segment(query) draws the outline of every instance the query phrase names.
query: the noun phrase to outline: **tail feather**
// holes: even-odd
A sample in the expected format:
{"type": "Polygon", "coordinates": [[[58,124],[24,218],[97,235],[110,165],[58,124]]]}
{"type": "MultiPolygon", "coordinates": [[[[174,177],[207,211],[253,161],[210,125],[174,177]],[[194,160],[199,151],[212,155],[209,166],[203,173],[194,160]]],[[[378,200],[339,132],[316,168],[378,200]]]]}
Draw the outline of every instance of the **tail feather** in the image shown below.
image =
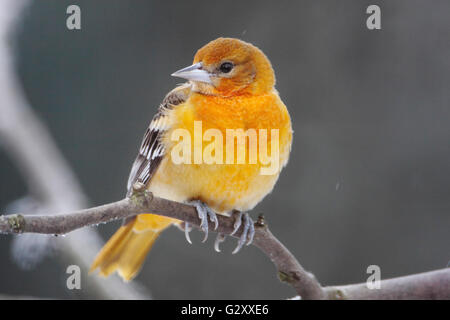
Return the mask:
{"type": "Polygon", "coordinates": [[[163,230],[173,223],[173,219],[166,218],[149,214],[144,215],[140,215],[135,219],[127,224],[120,227],[117,231],[104,246],[95,259],[91,267],[90,272],[100,268],[99,274],[103,276],[108,276],[116,271],[125,281],[129,281],[137,275],[141,268],[148,252],[157,238],[163,230]]]}

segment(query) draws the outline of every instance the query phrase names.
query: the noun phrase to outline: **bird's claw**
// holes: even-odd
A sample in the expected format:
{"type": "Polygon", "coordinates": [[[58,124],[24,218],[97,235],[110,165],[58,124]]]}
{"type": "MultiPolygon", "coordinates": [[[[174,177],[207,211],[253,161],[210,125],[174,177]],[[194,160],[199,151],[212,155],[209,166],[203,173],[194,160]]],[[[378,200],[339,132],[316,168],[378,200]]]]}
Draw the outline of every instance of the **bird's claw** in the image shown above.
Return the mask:
{"type": "Polygon", "coordinates": [[[234,226],[234,230],[231,235],[232,235],[238,230],[242,223],[242,218],[244,221],[243,230],[241,235],[238,241],[238,245],[237,246],[232,253],[235,254],[240,251],[240,250],[244,244],[250,245],[253,241],[254,235],[255,234],[254,223],[248,213],[241,214],[243,213],[239,211],[239,215],[236,219],[234,226]]]}
{"type": "MultiPolygon", "coordinates": [[[[244,244],[249,245],[253,242],[255,232],[254,223],[248,213],[243,213],[239,211],[235,211],[234,214],[236,215],[235,219],[233,232],[229,235],[234,235],[238,231],[241,226],[243,226],[242,234],[239,238],[237,246],[232,253],[235,254],[240,251],[244,244]]],[[[202,241],[203,242],[207,241],[209,230],[208,223],[208,219],[214,223],[214,230],[217,230],[218,226],[218,219],[216,213],[204,203],[198,200],[196,200],[189,203],[195,207],[199,218],[201,220],[200,227],[205,235],[202,241]]],[[[222,233],[218,233],[214,246],[215,251],[220,252],[220,244],[225,240],[226,236],[222,233]]],[[[192,243],[189,234],[191,230],[189,223],[185,222],[184,228],[186,239],[191,245],[192,243]]]]}
{"type": "Polygon", "coordinates": [[[191,241],[189,233],[190,233],[191,229],[191,228],[188,222],[185,222],[184,225],[184,230],[186,239],[189,244],[192,244],[192,241],[191,241]]]}
{"type": "Polygon", "coordinates": [[[214,244],[214,248],[216,252],[221,252],[220,248],[220,244],[225,241],[226,236],[223,234],[222,233],[218,233],[214,244]]]}
{"type": "Polygon", "coordinates": [[[240,227],[242,223],[242,212],[238,211],[233,212],[238,215],[235,219],[234,227],[233,232],[229,235],[234,235],[240,227]]]}
{"type": "Polygon", "coordinates": [[[248,240],[246,244],[248,246],[252,244],[254,238],[255,232],[254,222],[253,221],[249,215],[248,214],[249,220],[249,225],[248,240]]]}
{"type": "MultiPolygon", "coordinates": [[[[213,222],[215,226],[213,230],[217,230],[218,226],[218,219],[216,213],[204,203],[198,200],[196,200],[189,203],[194,206],[195,206],[196,210],[197,210],[198,216],[201,221],[200,227],[204,233],[205,234],[204,239],[201,241],[203,242],[207,241],[209,229],[208,226],[208,217],[212,223],[213,222]]],[[[187,236],[187,239],[191,244],[189,236],[187,236]]]]}

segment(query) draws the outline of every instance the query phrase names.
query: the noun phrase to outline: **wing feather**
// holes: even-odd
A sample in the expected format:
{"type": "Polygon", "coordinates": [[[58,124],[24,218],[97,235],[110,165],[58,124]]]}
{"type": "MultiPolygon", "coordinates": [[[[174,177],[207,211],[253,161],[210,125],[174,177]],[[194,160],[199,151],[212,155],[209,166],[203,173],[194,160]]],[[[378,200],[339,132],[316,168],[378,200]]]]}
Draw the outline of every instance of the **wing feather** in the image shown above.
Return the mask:
{"type": "Polygon", "coordinates": [[[190,84],[186,83],[169,92],[159,107],[157,112],[150,123],[145,133],[137,156],[133,164],[129,177],[127,187],[128,191],[127,196],[131,195],[133,185],[137,182],[141,183],[146,186],[149,182],[159,166],[164,156],[166,151],[161,139],[164,134],[169,128],[169,113],[174,107],[185,102],[189,96],[190,90],[190,84]]]}

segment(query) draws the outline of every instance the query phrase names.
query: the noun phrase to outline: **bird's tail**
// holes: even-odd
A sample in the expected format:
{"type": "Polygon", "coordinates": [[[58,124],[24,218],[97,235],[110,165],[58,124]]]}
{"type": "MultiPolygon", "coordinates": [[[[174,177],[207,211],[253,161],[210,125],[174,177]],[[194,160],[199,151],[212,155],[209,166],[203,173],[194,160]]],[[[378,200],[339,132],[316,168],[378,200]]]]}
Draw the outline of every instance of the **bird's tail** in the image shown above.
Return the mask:
{"type": "Polygon", "coordinates": [[[147,254],[155,241],[162,231],[177,220],[151,214],[140,214],[133,220],[122,226],[118,230],[103,247],[95,259],[91,267],[90,272],[100,268],[99,274],[105,277],[116,271],[117,271],[124,281],[129,281],[137,275],[141,268],[147,254]]]}

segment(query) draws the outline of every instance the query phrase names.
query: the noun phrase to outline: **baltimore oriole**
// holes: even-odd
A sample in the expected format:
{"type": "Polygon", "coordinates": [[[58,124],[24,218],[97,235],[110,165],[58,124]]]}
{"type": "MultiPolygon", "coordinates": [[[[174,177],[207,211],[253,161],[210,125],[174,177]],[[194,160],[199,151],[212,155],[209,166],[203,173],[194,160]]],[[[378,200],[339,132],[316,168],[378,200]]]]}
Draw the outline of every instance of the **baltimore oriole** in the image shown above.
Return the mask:
{"type": "MultiPolygon", "coordinates": [[[[253,222],[246,212],[252,209],[273,189],[281,170],[287,163],[291,147],[292,133],[290,117],[275,88],[275,76],[270,62],[261,50],[251,44],[233,38],[219,38],[204,46],[196,53],[192,66],[180,70],[171,75],[187,79],[188,82],[172,90],[164,99],[146,132],[128,180],[128,197],[132,192],[134,183],[140,183],[157,196],[180,202],[191,202],[197,209],[206,239],[208,232],[208,218],[217,223],[215,212],[227,215],[236,211],[235,232],[243,224],[244,229],[235,252],[239,251],[244,243],[251,244],[254,232],[253,222]],[[270,174],[262,174],[261,169],[267,166],[267,162],[259,158],[256,162],[250,163],[249,159],[252,154],[258,154],[260,158],[263,146],[245,142],[244,150],[234,146],[226,151],[234,152],[230,159],[236,161],[240,150],[246,153],[244,163],[200,161],[194,159],[196,151],[189,143],[184,155],[189,160],[181,164],[173,152],[180,141],[174,138],[176,131],[181,129],[192,135],[196,134],[194,124],[200,122],[203,130],[213,129],[228,138],[230,134],[227,130],[234,129],[252,130],[258,139],[267,138],[274,129],[277,133],[277,141],[268,139],[267,149],[277,152],[275,160],[279,165],[270,174]],[[264,135],[262,129],[270,132],[264,135]],[[276,144],[278,150],[272,148],[276,144]]],[[[140,214],[124,223],[105,245],[94,261],[90,271],[100,268],[100,274],[107,276],[116,270],[125,281],[131,280],[138,273],[151,246],[162,231],[172,224],[181,225],[181,221],[153,214],[140,214]]],[[[217,160],[226,159],[226,154],[220,155],[218,149],[210,153],[217,160]]],[[[212,148],[206,143],[202,143],[200,154],[212,148]]],[[[189,225],[183,225],[186,235],[189,242],[189,225]]],[[[219,234],[215,247],[218,252],[218,245],[224,237],[219,234]]]]}

